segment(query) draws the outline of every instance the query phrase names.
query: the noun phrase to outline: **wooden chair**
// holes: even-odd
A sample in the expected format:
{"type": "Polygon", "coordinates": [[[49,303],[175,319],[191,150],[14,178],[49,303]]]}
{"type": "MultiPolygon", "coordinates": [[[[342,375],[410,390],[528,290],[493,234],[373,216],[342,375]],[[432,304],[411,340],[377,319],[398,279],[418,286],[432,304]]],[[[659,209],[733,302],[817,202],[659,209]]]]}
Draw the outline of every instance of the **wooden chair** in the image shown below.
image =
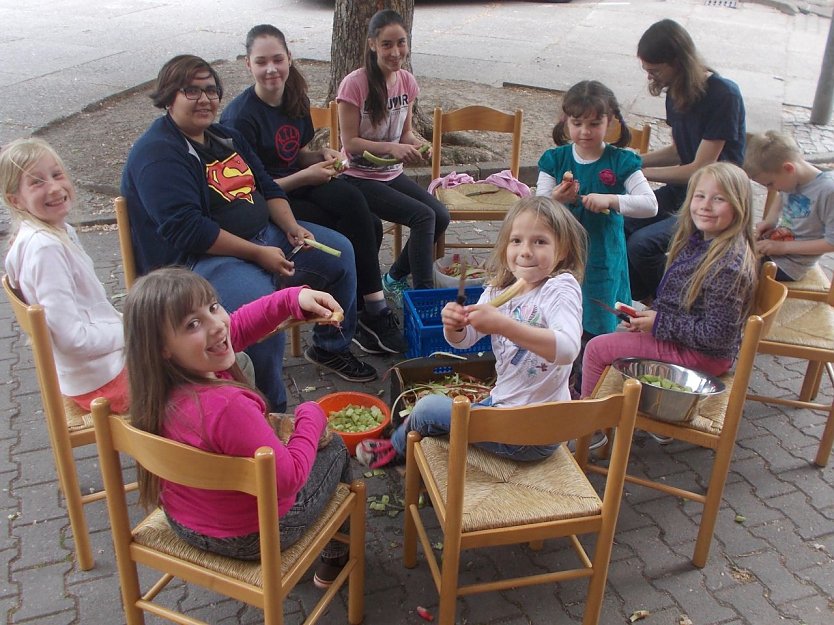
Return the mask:
{"type": "Polygon", "coordinates": [[[814,463],[822,468],[827,465],[834,442],[834,403],[828,405],[814,401],[819,391],[824,370],[834,386],[834,285],[817,265],[800,281],[783,283],[788,289],[788,297],[769,332],[765,334],[758,347],[758,353],[796,358],[809,361],[797,399],[748,394],[748,399],[760,402],[821,411],[828,415],[814,463]]]}
{"type": "MultiPolygon", "coordinates": [[[[123,267],[126,289],[130,289],[137,278],[136,267],[130,228],[130,220],[126,199],[121,196],[115,198],[114,203],[123,267]]],[[[294,325],[289,327],[291,354],[295,357],[300,357],[302,353],[301,342],[301,326],[294,325]]]]}
{"type": "Polygon", "coordinates": [[[590,578],[583,625],[598,624],[630,446],[641,384],[631,380],[623,386],[623,393],[600,400],[569,401],[532,405],[519,408],[479,408],[472,413],[466,397],[455,397],[452,410],[452,428],[449,438],[421,438],[417,432],[409,432],[407,448],[404,544],[404,565],[409,568],[415,567],[418,536],[440,597],[438,624],[453,625],[457,596],[581,578],[590,578]],[[568,537],[582,565],[577,568],[459,586],[458,579],[462,550],[522,543],[536,544],[554,537],[568,537]],[[601,500],[564,444],[550,458],[534,463],[514,462],[468,445],[482,441],[497,441],[513,444],[538,444],[580,437],[587,441],[595,430],[615,426],[624,434],[615,443],[604,494],[601,500]],[[419,492],[425,487],[435,511],[443,536],[442,563],[438,563],[418,506],[419,492]],[[589,557],[576,535],[596,533],[594,554],[589,557]]]}
{"type": "MultiPolygon", "coordinates": [[[[629,129],[631,133],[631,138],[628,147],[635,149],[640,154],[648,153],[651,134],[651,126],[644,123],[641,128],[634,127],[629,125],[629,129]]],[[[620,138],[621,128],[619,121],[614,119],[610,125],[606,134],[605,141],[611,144],[620,138]]]]}
{"type": "MultiPolygon", "coordinates": [[[[507,133],[512,134],[512,144],[510,156],[510,170],[514,177],[518,178],[520,165],[521,134],[523,113],[520,109],[512,113],[506,113],[484,106],[470,106],[444,113],[439,106],[434,109],[432,138],[432,180],[440,177],[441,145],[442,133],[474,130],[507,133]]],[[[504,189],[496,190],[490,186],[467,185],[450,189],[436,189],[435,194],[449,209],[451,220],[498,221],[503,219],[509,207],[518,200],[517,196],[504,189]]],[[[493,244],[446,243],[445,234],[437,241],[435,254],[438,258],[443,256],[446,248],[492,248],[493,244]]],[[[398,223],[394,229],[394,250],[401,250],[402,228],[398,223]]]]}
{"type": "Polygon", "coordinates": [[[350,544],[350,559],[340,574],[311,611],[304,625],[314,623],[323,615],[341,587],[348,581],[348,622],[357,625],[363,621],[365,506],[365,487],[362,481],[340,485],[321,516],[295,544],[284,550],[280,547],[274,450],[268,447],[259,448],[252,458],[232,457],[209,453],[137,429],[110,414],[108,402],[100,397],[92,403],[100,463],[105,485],[124,608],[128,625],[144,624],[144,612],[178,623],[193,625],[205,623],[154,600],[171,580],[178,578],[263,609],[265,625],[283,624],[283,602],[308,569],[319,561],[319,552],[333,538],[350,544]],[[160,508],[131,528],[126,498],[123,491],[118,452],[130,455],[141,466],[161,479],[207,490],[233,490],[247,493],[258,499],[261,561],[246,561],[221,556],[192,547],[183,541],[173,531],[160,508]],[[137,564],[162,572],[163,576],[143,594],[141,590],[137,564]],[[350,519],[350,535],[343,534],[338,530],[346,519],[350,519]]]}
{"type": "MultiPolygon", "coordinates": [[[[720,377],[726,386],[726,392],[702,401],[693,420],[689,422],[673,423],[656,420],[638,411],[636,428],[714,450],[715,454],[706,492],[697,492],[635,476],[627,475],[626,481],[652,488],[671,495],[700,503],[704,506],[692,561],[696,567],[703,568],[706,563],[728,471],[743,410],[746,393],[760,337],[769,331],[787,295],[786,287],[774,279],[775,265],[766,262],[757,288],[755,314],[747,319],[735,371],[720,377]]],[[[602,375],[592,397],[602,397],[619,392],[623,384],[623,376],[609,366],[602,375]]],[[[605,475],[606,468],[588,463],[588,446],[577,444],[577,459],[581,466],[605,475]]],[[[616,432],[615,441],[625,433],[616,432]]]]}
{"type": "MultiPolygon", "coordinates": [[[[70,525],[75,542],[76,556],[80,570],[91,570],[95,563],[91,547],[89,531],[83,506],[105,498],[105,491],[82,494],[73,452],[73,448],[94,444],[95,438],[91,416],[61,394],[52,348],[51,337],[43,307],[39,305],[28,305],[11,285],[8,276],[4,275],[2,279],[3,287],[19,325],[30,340],[49,438],[53,453],[60,487],[65,499],[70,525]]],[[[135,482],[126,487],[135,490],[135,482]]]]}
{"type": "Polygon", "coordinates": [[[339,150],[339,130],[337,102],[331,101],[328,106],[322,107],[310,107],[310,112],[314,129],[329,128],[329,147],[334,150],[339,150]]]}

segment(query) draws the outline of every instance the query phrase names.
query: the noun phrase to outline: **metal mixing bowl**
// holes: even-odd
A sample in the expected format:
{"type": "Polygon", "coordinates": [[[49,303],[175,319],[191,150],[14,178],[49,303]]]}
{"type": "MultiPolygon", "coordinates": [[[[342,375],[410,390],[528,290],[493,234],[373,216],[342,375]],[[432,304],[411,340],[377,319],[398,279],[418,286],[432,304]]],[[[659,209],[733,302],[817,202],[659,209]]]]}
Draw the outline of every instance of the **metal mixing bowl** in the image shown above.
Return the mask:
{"type": "Polygon", "coordinates": [[[691,388],[691,392],[664,388],[643,382],[639,404],[639,411],[655,419],[670,422],[686,422],[694,417],[699,401],[705,397],[725,392],[725,385],[717,378],[701,372],[678,365],[644,358],[621,358],[613,361],[612,366],[626,377],[637,379],[644,375],[649,374],[665,378],[679,385],[691,388]]]}

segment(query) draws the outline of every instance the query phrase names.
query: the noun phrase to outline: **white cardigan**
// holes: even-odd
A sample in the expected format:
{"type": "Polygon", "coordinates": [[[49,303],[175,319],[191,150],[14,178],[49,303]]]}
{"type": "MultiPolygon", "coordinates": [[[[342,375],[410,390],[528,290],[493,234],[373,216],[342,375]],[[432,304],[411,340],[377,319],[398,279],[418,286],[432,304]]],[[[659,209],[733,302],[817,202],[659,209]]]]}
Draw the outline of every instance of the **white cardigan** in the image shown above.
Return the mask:
{"type": "Polygon", "coordinates": [[[124,367],[124,338],[121,314],[112,306],[94,270],[93,261],[83,249],[72,226],[65,226],[71,243],[64,242],[55,233],[23,221],[5,260],[5,267],[13,286],[19,289],[28,304],[39,304],[44,307],[53,345],[53,350],[62,394],[70,396],[84,395],[101,387],[115,378],[124,367]]]}

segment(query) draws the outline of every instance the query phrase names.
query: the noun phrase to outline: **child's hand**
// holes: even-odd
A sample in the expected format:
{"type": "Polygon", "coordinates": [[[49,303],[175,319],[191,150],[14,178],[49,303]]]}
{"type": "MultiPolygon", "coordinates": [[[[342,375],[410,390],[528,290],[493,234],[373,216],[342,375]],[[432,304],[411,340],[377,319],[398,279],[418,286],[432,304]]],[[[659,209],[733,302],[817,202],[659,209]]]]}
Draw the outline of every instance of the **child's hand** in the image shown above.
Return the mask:
{"type": "Polygon", "coordinates": [[[589,211],[596,213],[608,213],[612,208],[616,208],[616,206],[612,206],[612,200],[616,200],[616,195],[592,193],[587,195],[582,196],[581,200],[584,208],[589,211]]]}
{"type": "Polygon", "coordinates": [[[769,239],[766,238],[756,241],[756,250],[759,254],[769,256],[781,256],[789,253],[788,242],[789,241],[769,239]]]}
{"type": "Polygon", "coordinates": [[[328,159],[323,161],[313,164],[304,169],[304,178],[308,185],[313,186],[317,186],[328,182],[336,173],[334,166],[336,159],[328,159]]]}
{"type": "Polygon", "coordinates": [[[774,225],[764,221],[760,221],[755,225],[754,230],[755,238],[759,240],[763,239],[767,239],[774,228],[774,225]]]}
{"type": "Polygon", "coordinates": [[[393,146],[390,150],[390,156],[400,159],[403,163],[415,165],[422,163],[424,157],[422,153],[420,153],[417,146],[410,144],[404,144],[400,143],[393,146]]]}
{"type": "Polygon", "coordinates": [[[551,194],[552,199],[563,204],[569,204],[575,202],[578,196],[579,186],[578,181],[563,181],[554,188],[551,194]]]}
{"type": "Polygon", "coordinates": [[[501,312],[495,307],[488,304],[477,304],[465,306],[466,317],[470,325],[479,332],[485,334],[503,334],[508,318],[505,314],[501,312]]]}
{"type": "Polygon", "coordinates": [[[328,293],[307,288],[304,288],[299,292],[298,301],[300,307],[312,317],[318,317],[327,318],[331,317],[334,312],[343,313],[343,310],[336,300],[328,293]]]}
{"type": "Polygon", "coordinates": [[[643,310],[637,312],[636,316],[632,317],[630,322],[623,322],[624,326],[631,332],[651,332],[657,313],[653,310],[643,310]]]}
{"type": "Polygon", "coordinates": [[[465,307],[455,302],[448,302],[441,311],[441,319],[444,329],[451,331],[459,331],[465,328],[468,323],[466,318],[465,307]]]}

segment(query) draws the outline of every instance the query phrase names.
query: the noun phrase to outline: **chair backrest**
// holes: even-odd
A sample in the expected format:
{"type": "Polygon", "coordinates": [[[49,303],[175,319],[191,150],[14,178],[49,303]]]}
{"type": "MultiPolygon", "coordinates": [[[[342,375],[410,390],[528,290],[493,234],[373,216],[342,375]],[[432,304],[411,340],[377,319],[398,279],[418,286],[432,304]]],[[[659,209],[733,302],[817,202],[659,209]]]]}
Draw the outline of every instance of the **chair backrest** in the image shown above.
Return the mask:
{"type": "MultiPolygon", "coordinates": [[[[609,466],[609,478],[606,484],[606,497],[611,487],[621,493],[642,384],[632,379],[625,382],[622,393],[612,395],[605,398],[535,404],[516,408],[493,408],[479,407],[473,418],[468,399],[464,396],[458,396],[453,401],[450,440],[448,501],[452,501],[453,492],[463,501],[463,479],[452,480],[451,475],[465,475],[467,444],[488,441],[494,441],[514,445],[537,445],[582,438],[596,431],[617,428],[618,435],[615,439],[614,449],[609,466]]],[[[604,501],[604,506],[611,503],[604,501]]]]}
{"type": "MultiPolygon", "coordinates": [[[[629,125],[629,129],[631,133],[631,138],[628,147],[635,149],[638,153],[643,154],[648,152],[651,133],[651,126],[648,124],[643,124],[640,128],[629,125]]],[[[619,139],[621,132],[621,125],[617,119],[613,119],[609,127],[604,140],[609,143],[613,143],[619,139]]]]}
{"type": "Polygon", "coordinates": [[[119,240],[120,249],[122,260],[125,284],[126,289],[130,289],[137,278],[136,266],[130,227],[130,222],[126,198],[120,196],[115,198],[114,203],[119,240]]]}
{"type": "Polygon", "coordinates": [[[62,396],[52,349],[51,336],[46,320],[45,309],[40,305],[28,305],[17,290],[11,286],[8,275],[4,275],[2,279],[3,287],[13,310],[16,320],[25,333],[30,339],[38,381],[47,418],[53,423],[66,428],[66,420],[62,396]]]}
{"type": "Polygon", "coordinates": [[[130,560],[129,550],[132,537],[119,453],[130,456],[147,471],[165,481],[207,490],[229,490],[247,493],[257,498],[258,506],[263,588],[280,589],[280,545],[278,533],[278,516],[274,450],[268,447],[259,448],[252,458],[234,457],[210,453],[137,429],[116,415],[111,415],[108,401],[100,397],[93,401],[92,410],[100,463],[107,499],[117,559],[126,562],[130,560]]]}
{"type": "Polygon", "coordinates": [[[506,113],[486,106],[474,105],[444,113],[439,106],[434,109],[432,140],[432,179],[439,177],[441,157],[441,144],[442,134],[448,132],[475,130],[508,133],[512,134],[512,144],[510,162],[510,170],[513,176],[518,178],[520,165],[521,131],[523,119],[523,112],[519,108],[513,113],[506,113]]]}
{"type": "Polygon", "coordinates": [[[788,294],[788,288],[784,283],[778,282],[775,278],[777,269],[775,263],[768,261],[762,266],[755,296],[755,313],[763,320],[762,335],[766,337],[777,315],[788,294]]]}
{"type": "Polygon", "coordinates": [[[331,149],[339,150],[339,134],[338,113],[337,102],[331,101],[327,107],[310,107],[310,112],[313,125],[315,129],[325,128],[329,128],[329,145],[331,149]]]}

